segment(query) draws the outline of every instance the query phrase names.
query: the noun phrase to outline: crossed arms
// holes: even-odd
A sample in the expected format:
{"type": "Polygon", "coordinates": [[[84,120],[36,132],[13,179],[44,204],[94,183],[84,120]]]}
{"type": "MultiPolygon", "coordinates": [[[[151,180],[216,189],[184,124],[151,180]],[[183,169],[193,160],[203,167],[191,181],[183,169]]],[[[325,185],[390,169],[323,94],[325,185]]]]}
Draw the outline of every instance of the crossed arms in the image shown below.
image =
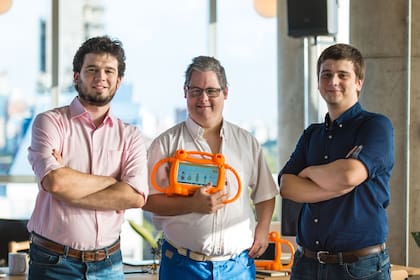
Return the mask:
{"type": "MultiPolygon", "coordinates": [[[[63,128],[70,126],[70,122],[66,118],[62,117],[63,113],[49,112],[49,113],[38,115],[33,124],[32,141],[29,150],[28,158],[40,182],[40,187],[57,199],[79,208],[101,210],[119,210],[142,207],[145,202],[145,198],[143,194],[139,192],[131,185],[122,181],[117,180],[115,174],[108,176],[93,175],[88,172],[82,172],[65,165],[65,160],[67,155],[60,154],[53,149],[62,146],[63,140],[67,137],[63,128]],[[49,170],[46,174],[43,172],[49,170]]],[[[124,163],[124,168],[121,172],[130,172],[123,177],[129,177],[134,182],[138,183],[140,188],[141,180],[134,180],[132,176],[141,176],[143,172],[147,175],[145,149],[139,148],[126,152],[129,153],[130,161],[124,163]]],[[[141,147],[142,144],[140,136],[136,134],[131,143],[131,146],[141,147]]],[[[144,184],[147,185],[147,179],[144,179],[144,184]]]]}
{"type": "Polygon", "coordinates": [[[102,210],[121,210],[131,208],[139,208],[143,206],[145,202],[144,196],[138,192],[127,183],[117,181],[115,178],[108,176],[101,176],[88,174],[66,167],[61,167],[50,172],[42,179],[41,183],[44,190],[50,193],[56,198],[69,204],[80,208],[102,210]]]}
{"type": "Polygon", "coordinates": [[[340,159],[330,163],[322,165],[310,166],[302,170],[298,175],[290,174],[283,174],[280,179],[280,193],[282,197],[298,202],[309,203],[314,203],[327,200],[341,196],[352,191],[358,185],[367,179],[368,175],[368,171],[363,163],[356,159],[349,158],[347,159],[340,159]]]}

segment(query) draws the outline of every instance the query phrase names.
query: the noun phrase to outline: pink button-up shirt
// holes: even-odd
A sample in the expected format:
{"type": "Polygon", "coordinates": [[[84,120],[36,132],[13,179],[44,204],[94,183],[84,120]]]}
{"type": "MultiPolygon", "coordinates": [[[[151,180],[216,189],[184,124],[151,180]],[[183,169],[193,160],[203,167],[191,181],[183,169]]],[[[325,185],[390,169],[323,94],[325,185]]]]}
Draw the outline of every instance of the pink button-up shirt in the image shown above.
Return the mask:
{"type": "Polygon", "coordinates": [[[146,150],[144,140],[137,127],[126,124],[109,114],[99,127],[95,127],[89,115],[76,97],[70,105],[55,109],[39,114],[33,122],[32,139],[28,157],[38,181],[39,191],[36,201],[35,208],[28,224],[28,229],[56,242],[81,250],[88,250],[100,248],[110,245],[118,239],[124,216],[124,212],[92,210],[74,207],[53,197],[50,193],[44,191],[41,185],[41,181],[46,174],[55,169],[62,167],[52,156],[52,149],[57,149],[62,154],[65,166],[89,174],[111,176],[130,185],[146,197],[148,193],[146,150]]]}

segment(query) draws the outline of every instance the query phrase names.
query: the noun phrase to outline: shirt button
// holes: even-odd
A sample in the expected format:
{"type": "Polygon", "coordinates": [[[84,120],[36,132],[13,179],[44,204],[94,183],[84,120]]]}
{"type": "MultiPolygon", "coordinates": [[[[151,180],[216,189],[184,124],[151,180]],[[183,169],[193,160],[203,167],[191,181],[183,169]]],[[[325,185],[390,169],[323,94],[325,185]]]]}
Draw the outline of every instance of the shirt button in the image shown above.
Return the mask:
{"type": "Polygon", "coordinates": [[[339,127],[342,128],[344,126],[341,124],[339,124],[339,127]]]}
{"type": "Polygon", "coordinates": [[[331,139],[332,139],[332,135],[329,135],[328,138],[331,139]]]}
{"type": "Polygon", "coordinates": [[[319,245],[320,242],[318,240],[314,242],[316,243],[314,244],[319,245]]]}
{"type": "Polygon", "coordinates": [[[324,155],[324,159],[328,159],[328,155],[324,155]]]}
{"type": "Polygon", "coordinates": [[[318,223],[318,219],[316,217],[314,220],[314,223],[318,223]]]}

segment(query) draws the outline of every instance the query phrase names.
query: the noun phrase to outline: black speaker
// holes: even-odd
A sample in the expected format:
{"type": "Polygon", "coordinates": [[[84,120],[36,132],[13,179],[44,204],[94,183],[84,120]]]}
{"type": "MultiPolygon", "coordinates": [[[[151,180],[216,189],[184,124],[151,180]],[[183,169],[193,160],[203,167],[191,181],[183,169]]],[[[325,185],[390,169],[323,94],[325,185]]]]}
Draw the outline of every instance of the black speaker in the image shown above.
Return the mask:
{"type": "Polygon", "coordinates": [[[335,35],[337,31],[337,0],[287,0],[288,35],[292,37],[299,37],[324,36],[335,35]]]}
{"type": "Polygon", "coordinates": [[[297,234],[298,224],[300,212],[303,205],[302,203],[298,203],[287,199],[282,198],[281,207],[282,207],[281,212],[281,235],[284,236],[296,236],[297,234]]]}

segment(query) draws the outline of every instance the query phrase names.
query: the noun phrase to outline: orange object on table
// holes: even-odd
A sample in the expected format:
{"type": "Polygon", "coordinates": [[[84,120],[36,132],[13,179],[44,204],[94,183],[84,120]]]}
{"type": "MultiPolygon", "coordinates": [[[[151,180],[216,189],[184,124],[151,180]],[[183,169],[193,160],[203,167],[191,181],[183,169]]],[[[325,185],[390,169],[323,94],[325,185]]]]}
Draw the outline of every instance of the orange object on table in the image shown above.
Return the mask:
{"type": "Polygon", "coordinates": [[[282,239],[279,232],[274,231],[269,233],[269,241],[274,247],[274,256],[270,257],[265,257],[267,250],[270,250],[269,247],[263,255],[255,260],[255,264],[257,269],[273,270],[280,271],[285,270],[289,270],[292,266],[294,258],[294,254],[295,250],[293,245],[289,240],[282,239]],[[282,244],[286,245],[290,250],[291,256],[290,260],[287,264],[283,264],[281,260],[282,250],[282,244]]]}

